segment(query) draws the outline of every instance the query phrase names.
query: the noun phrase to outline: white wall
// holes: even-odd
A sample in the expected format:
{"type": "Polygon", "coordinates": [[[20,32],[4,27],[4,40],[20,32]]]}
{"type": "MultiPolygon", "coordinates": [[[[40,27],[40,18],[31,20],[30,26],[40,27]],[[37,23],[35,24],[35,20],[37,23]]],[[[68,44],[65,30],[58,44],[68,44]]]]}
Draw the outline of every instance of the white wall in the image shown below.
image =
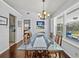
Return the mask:
{"type": "Polygon", "coordinates": [[[22,17],[21,19],[22,16],[15,10],[5,3],[4,2],[3,0],[0,0],[0,16],[3,16],[8,18],[8,25],[7,26],[3,25],[0,25],[0,54],[4,52],[5,50],[9,48],[9,13],[10,13],[15,16],[17,17],[16,20],[16,42],[17,42],[22,39],[22,30],[18,28],[18,26],[17,21],[20,20],[22,21],[22,17]]]}
{"type": "MultiPolygon", "coordinates": [[[[45,21],[45,29],[44,30],[48,35],[49,29],[49,20],[48,19],[44,20],[41,20],[39,19],[37,14],[39,13],[29,11],[30,14],[29,15],[25,14],[24,15],[23,19],[25,20],[29,20],[30,18],[31,22],[31,30],[29,30],[33,33],[31,34],[34,34],[40,31],[44,31],[43,30],[40,30],[36,28],[36,21],[45,21]]],[[[27,12],[27,11],[26,10],[26,12],[27,12]]]]}

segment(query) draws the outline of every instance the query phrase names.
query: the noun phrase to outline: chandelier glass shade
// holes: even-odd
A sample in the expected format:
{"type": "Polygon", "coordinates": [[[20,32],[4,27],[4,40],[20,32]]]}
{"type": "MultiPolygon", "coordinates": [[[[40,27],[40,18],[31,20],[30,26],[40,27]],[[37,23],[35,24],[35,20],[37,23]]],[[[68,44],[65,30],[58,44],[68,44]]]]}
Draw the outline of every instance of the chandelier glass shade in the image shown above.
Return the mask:
{"type": "Polygon", "coordinates": [[[43,8],[42,12],[38,13],[38,16],[39,18],[44,20],[45,19],[51,15],[44,9],[44,4],[45,0],[43,0],[43,8]]]}

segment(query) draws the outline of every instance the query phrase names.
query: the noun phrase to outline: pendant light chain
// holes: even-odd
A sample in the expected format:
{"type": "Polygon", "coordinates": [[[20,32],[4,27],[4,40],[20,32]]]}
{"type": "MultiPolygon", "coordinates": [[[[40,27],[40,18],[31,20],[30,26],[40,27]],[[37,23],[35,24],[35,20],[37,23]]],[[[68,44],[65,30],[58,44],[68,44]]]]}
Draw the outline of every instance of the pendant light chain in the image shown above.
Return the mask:
{"type": "Polygon", "coordinates": [[[50,16],[46,11],[45,8],[45,3],[44,5],[45,1],[46,0],[42,0],[43,4],[43,8],[42,12],[37,15],[41,18],[39,19],[43,19],[43,20],[50,16]]]}
{"type": "Polygon", "coordinates": [[[43,0],[43,9],[44,11],[44,6],[45,0],[43,0]]]}

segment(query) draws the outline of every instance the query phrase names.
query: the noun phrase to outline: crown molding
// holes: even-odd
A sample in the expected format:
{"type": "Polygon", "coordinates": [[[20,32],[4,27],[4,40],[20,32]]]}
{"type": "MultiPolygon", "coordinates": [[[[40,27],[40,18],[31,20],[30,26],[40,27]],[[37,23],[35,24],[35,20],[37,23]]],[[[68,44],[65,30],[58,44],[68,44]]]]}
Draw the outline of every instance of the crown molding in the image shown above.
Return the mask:
{"type": "Polygon", "coordinates": [[[8,4],[4,1],[2,0],[0,0],[0,1],[8,7],[13,10],[18,14],[22,16],[22,14],[20,13],[8,4]]]}

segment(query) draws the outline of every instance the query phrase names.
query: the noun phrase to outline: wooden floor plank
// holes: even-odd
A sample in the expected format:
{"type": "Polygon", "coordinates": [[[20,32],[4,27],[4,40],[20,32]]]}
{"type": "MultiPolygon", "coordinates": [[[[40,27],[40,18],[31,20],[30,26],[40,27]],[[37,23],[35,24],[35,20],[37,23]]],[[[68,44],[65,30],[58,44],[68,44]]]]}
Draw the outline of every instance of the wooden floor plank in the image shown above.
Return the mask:
{"type": "MultiPolygon", "coordinates": [[[[14,44],[14,45],[10,47],[11,48],[0,55],[0,58],[34,58],[32,57],[37,58],[33,56],[34,51],[30,51],[20,50],[16,49],[22,44],[23,41],[18,42],[20,43],[14,44]],[[27,53],[28,51],[28,55],[27,53]]],[[[41,53],[42,54],[37,53],[38,55],[37,54],[38,58],[41,54],[43,55],[45,55],[43,54],[48,55],[43,57],[46,58],[48,58],[46,57],[50,58],[52,57],[48,57],[49,54],[47,52],[49,51],[45,52],[41,53]]],[[[62,56],[61,54],[61,58],[68,58],[70,57],[66,54],[64,53],[66,52],[61,52],[62,56]]],[[[36,51],[35,50],[35,52],[36,52],[36,51]]]]}

